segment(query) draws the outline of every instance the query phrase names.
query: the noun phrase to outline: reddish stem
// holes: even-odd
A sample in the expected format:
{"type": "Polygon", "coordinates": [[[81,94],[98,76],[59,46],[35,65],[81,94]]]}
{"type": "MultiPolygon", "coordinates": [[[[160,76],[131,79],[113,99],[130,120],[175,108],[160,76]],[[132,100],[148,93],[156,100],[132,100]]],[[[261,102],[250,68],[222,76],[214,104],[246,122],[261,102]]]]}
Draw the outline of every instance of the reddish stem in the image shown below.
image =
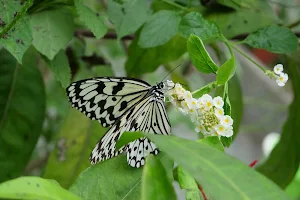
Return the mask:
{"type": "Polygon", "coordinates": [[[204,192],[203,188],[198,184],[198,187],[200,191],[201,192],[203,197],[204,197],[204,200],[208,200],[208,199],[205,193],[204,192]]]}

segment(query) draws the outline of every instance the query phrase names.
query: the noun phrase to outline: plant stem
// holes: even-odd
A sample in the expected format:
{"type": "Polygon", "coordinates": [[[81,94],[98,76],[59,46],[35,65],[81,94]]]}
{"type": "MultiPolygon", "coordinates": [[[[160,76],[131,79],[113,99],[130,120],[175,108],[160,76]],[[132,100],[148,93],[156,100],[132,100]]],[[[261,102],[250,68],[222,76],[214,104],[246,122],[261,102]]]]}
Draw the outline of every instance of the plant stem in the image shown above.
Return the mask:
{"type": "Polygon", "coordinates": [[[160,0],[168,4],[178,8],[182,10],[187,11],[188,9],[187,8],[176,3],[169,0],[160,0]]]}
{"type": "Polygon", "coordinates": [[[230,46],[241,54],[254,64],[258,67],[265,73],[266,71],[266,69],[265,69],[254,61],[253,59],[248,56],[243,52],[239,49],[233,45],[229,43],[228,43],[230,46]]]}

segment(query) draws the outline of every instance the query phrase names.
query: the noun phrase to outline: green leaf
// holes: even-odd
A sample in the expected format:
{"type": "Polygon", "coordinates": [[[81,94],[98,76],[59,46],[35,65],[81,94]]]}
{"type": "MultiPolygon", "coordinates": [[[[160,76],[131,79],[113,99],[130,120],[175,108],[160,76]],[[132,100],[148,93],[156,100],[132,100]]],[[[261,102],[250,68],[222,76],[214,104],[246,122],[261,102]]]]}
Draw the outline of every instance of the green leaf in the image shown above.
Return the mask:
{"type": "Polygon", "coordinates": [[[85,6],[81,0],[75,0],[75,5],[80,19],[93,33],[97,39],[99,39],[103,37],[106,33],[108,29],[107,28],[100,16],[96,15],[91,9],[85,6]]]}
{"type": "Polygon", "coordinates": [[[26,199],[30,200],[32,199],[55,200],[81,200],[81,198],[66,190],[61,187],[55,181],[51,180],[44,179],[39,177],[28,176],[26,177],[21,177],[16,179],[10,180],[0,184],[0,198],[11,199],[26,199]]]}
{"type": "Polygon", "coordinates": [[[222,66],[220,66],[217,72],[216,80],[217,84],[222,85],[224,84],[231,79],[232,76],[234,75],[236,66],[235,65],[235,59],[236,58],[232,57],[226,61],[222,66]]]}
{"type": "Polygon", "coordinates": [[[109,0],[108,3],[108,15],[111,21],[116,25],[116,29],[118,37],[119,38],[121,38],[126,35],[133,33],[141,27],[146,21],[150,16],[151,12],[152,12],[149,6],[149,4],[147,0],[142,0],[124,1],[124,3],[118,3],[122,1],[119,1],[109,0]]]}
{"type": "Polygon", "coordinates": [[[300,108],[299,104],[300,100],[300,74],[298,64],[294,61],[290,60],[286,68],[288,70],[289,78],[292,84],[294,93],[294,99],[289,108],[288,118],[282,128],[280,140],[271,153],[267,161],[256,169],[281,187],[284,188],[292,181],[299,167],[300,159],[299,154],[300,156],[300,136],[298,130],[300,130],[300,108]]]}
{"type": "Polygon", "coordinates": [[[184,16],[180,23],[179,30],[179,34],[188,39],[191,34],[192,34],[196,35],[204,41],[207,40],[212,40],[220,37],[221,33],[220,33],[218,28],[215,23],[212,23],[204,19],[200,13],[196,12],[190,12],[184,16]]]}
{"type": "Polygon", "coordinates": [[[15,1],[5,1],[1,0],[0,3],[0,44],[5,48],[17,59],[18,63],[22,64],[22,59],[24,54],[27,50],[31,44],[32,38],[29,21],[29,17],[28,17],[23,14],[23,16],[17,17],[15,16],[21,12],[25,12],[27,8],[32,2],[28,2],[23,6],[25,6],[23,9],[19,2],[15,1]],[[28,3],[29,5],[25,5],[28,3]],[[2,11],[3,8],[3,13],[2,11]]]}
{"type": "Polygon", "coordinates": [[[124,132],[116,143],[116,150],[120,149],[120,148],[129,143],[133,141],[142,137],[144,137],[142,132],[124,132]]]}
{"type": "Polygon", "coordinates": [[[195,179],[203,188],[205,193],[213,199],[224,199],[224,197],[231,199],[249,199],[253,200],[260,199],[288,199],[287,195],[276,185],[265,177],[258,173],[241,162],[225,154],[218,150],[213,148],[208,145],[172,136],[157,135],[144,133],[147,137],[157,145],[159,149],[164,152],[188,173],[195,178],[195,179]]]}
{"type": "Polygon", "coordinates": [[[56,78],[61,84],[65,89],[70,83],[71,77],[71,71],[69,66],[69,62],[67,57],[64,51],[62,49],[54,58],[52,61],[48,61],[49,65],[48,65],[51,70],[54,74],[56,78]]]}
{"type": "Polygon", "coordinates": [[[41,74],[37,67],[36,52],[31,48],[25,53],[22,66],[18,64],[14,58],[4,49],[0,50],[0,148],[0,182],[9,179],[20,176],[23,172],[30,158],[32,152],[41,133],[45,111],[45,97],[44,86],[41,74]]]}
{"type": "Polygon", "coordinates": [[[37,50],[51,60],[55,57],[55,56],[61,49],[65,48],[72,38],[74,31],[74,27],[73,16],[69,13],[65,12],[62,10],[48,10],[40,12],[31,15],[31,27],[33,38],[33,44],[37,50]]]}
{"type": "Polygon", "coordinates": [[[195,35],[191,35],[188,40],[187,43],[187,48],[190,55],[190,58],[193,64],[196,68],[199,71],[205,73],[216,73],[218,69],[217,65],[215,64],[210,56],[206,50],[202,41],[199,37],[195,35]]]}
{"type": "Polygon", "coordinates": [[[243,97],[241,88],[240,81],[236,73],[229,81],[228,83],[228,87],[229,89],[228,94],[231,104],[235,106],[232,106],[231,109],[231,116],[234,122],[233,125],[233,130],[234,132],[233,139],[237,136],[240,124],[242,119],[243,113],[243,97]]]}
{"type": "Polygon", "coordinates": [[[216,82],[212,82],[204,86],[199,89],[192,92],[192,94],[194,98],[199,98],[205,94],[207,94],[211,92],[211,91],[217,87],[217,86],[216,82]]]}
{"type": "Polygon", "coordinates": [[[209,145],[209,146],[224,152],[224,148],[222,144],[217,136],[209,136],[211,137],[207,137],[202,139],[196,140],[199,142],[203,144],[205,144],[209,145]]]}
{"type": "MultiPolygon", "coordinates": [[[[262,27],[267,26],[265,25],[275,24],[279,21],[268,1],[252,1],[256,3],[255,8],[256,9],[242,8],[236,11],[221,12],[217,9],[212,9],[208,10],[203,14],[205,19],[215,22],[219,28],[221,33],[227,38],[233,38],[234,36],[251,33],[262,27]]],[[[253,0],[248,0],[251,1],[253,0]]]]}
{"type": "Polygon", "coordinates": [[[162,164],[155,156],[150,154],[147,158],[145,166],[143,170],[142,179],[142,200],[153,200],[151,199],[169,200],[176,199],[176,197],[174,189],[172,185],[172,183],[168,178],[166,172],[163,165],[162,164]]]}
{"type": "Polygon", "coordinates": [[[174,36],[170,41],[163,45],[157,47],[145,49],[139,47],[137,43],[139,38],[135,38],[128,48],[128,59],[125,66],[127,74],[127,76],[135,77],[146,73],[155,71],[161,64],[165,64],[172,61],[177,59],[186,52],[186,40],[179,36],[174,36]]]}
{"type": "Polygon", "coordinates": [[[194,178],[190,175],[180,166],[178,166],[177,169],[178,180],[181,189],[185,189],[186,193],[186,200],[201,200],[203,199],[198,187],[198,186],[194,178]]]}
{"type": "Polygon", "coordinates": [[[144,26],[141,32],[138,44],[143,48],[149,48],[154,47],[165,44],[175,36],[178,30],[180,21],[181,19],[180,15],[174,11],[163,10],[158,12],[151,16],[151,17],[144,26]]]}
{"type": "Polygon", "coordinates": [[[258,48],[262,48],[274,53],[281,53],[281,54],[294,52],[297,49],[298,45],[298,40],[294,33],[289,29],[285,27],[280,27],[276,25],[272,25],[259,29],[253,33],[252,33],[243,41],[242,42],[246,43],[253,47],[258,48]]]}
{"type": "Polygon", "coordinates": [[[54,150],[51,154],[48,161],[44,174],[44,178],[54,179],[58,181],[62,186],[66,188],[70,186],[74,181],[81,171],[85,169],[91,165],[88,159],[90,154],[92,150],[95,146],[97,141],[103,136],[106,131],[98,122],[93,122],[83,114],[78,111],[71,108],[56,138],[56,146],[54,150]],[[57,170],[58,167],[61,170],[57,170]]]}
{"type": "Polygon", "coordinates": [[[70,187],[70,191],[78,195],[84,199],[94,200],[103,199],[140,199],[140,192],[141,182],[142,168],[134,168],[127,165],[126,157],[125,155],[121,155],[88,168],[80,174],[74,184],[70,187]]]}

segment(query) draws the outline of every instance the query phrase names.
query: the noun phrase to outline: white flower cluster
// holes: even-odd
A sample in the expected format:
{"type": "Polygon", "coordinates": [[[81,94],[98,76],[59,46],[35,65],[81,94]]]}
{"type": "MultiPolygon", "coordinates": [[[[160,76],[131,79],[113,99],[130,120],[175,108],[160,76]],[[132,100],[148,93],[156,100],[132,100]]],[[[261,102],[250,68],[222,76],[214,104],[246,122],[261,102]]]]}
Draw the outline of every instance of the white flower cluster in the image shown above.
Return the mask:
{"type": "Polygon", "coordinates": [[[283,72],[283,66],[282,64],[278,64],[276,65],[275,65],[273,70],[276,75],[275,74],[277,84],[279,85],[277,86],[283,87],[286,83],[288,80],[288,74],[283,72]]]}
{"type": "Polygon", "coordinates": [[[232,118],[228,115],[224,115],[223,107],[224,103],[223,99],[219,96],[214,98],[207,94],[204,95],[198,99],[193,98],[191,92],[184,89],[180,84],[176,83],[174,88],[168,91],[166,95],[168,96],[172,104],[181,112],[186,115],[189,115],[191,119],[196,125],[195,131],[201,133],[205,136],[217,136],[222,137],[220,136],[231,137],[233,134],[233,122],[232,118]]]}

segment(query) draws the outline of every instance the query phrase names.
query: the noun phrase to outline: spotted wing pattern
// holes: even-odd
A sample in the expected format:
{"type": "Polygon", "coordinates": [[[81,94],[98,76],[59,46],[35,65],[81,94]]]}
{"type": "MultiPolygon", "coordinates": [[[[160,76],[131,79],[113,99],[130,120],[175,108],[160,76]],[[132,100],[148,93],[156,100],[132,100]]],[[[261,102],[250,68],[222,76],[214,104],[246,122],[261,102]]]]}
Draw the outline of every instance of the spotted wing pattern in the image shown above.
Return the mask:
{"type": "Polygon", "coordinates": [[[156,155],[159,151],[155,145],[149,139],[145,138],[141,138],[134,141],[123,147],[117,152],[115,146],[122,133],[126,131],[139,131],[148,132],[156,134],[170,134],[170,125],[166,111],[162,99],[157,99],[152,95],[148,93],[137,105],[126,112],[107,132],[101,139],[97,144],[91,154],[90,159],[91,163],[94,164],[101,161],[106,160],[119,154],[125,151],[127,152],[127,161],[130,166],[137,167],[143,166],[145,162],[145,157],[151,153],[156,155]]]}
{"type": "Polygon", "coordinates": [[[109,127],[113,125],[118,119],[122,115],[131,108],[139,103],[141,99],[145,97],[152,86],[141,80],[130,78],[102,77],[89,79],[82,80],[72,83],[66,90],[73,107],[84,113],[85,115],[93,120],[98,120],[103,127],[109,127]]]}

